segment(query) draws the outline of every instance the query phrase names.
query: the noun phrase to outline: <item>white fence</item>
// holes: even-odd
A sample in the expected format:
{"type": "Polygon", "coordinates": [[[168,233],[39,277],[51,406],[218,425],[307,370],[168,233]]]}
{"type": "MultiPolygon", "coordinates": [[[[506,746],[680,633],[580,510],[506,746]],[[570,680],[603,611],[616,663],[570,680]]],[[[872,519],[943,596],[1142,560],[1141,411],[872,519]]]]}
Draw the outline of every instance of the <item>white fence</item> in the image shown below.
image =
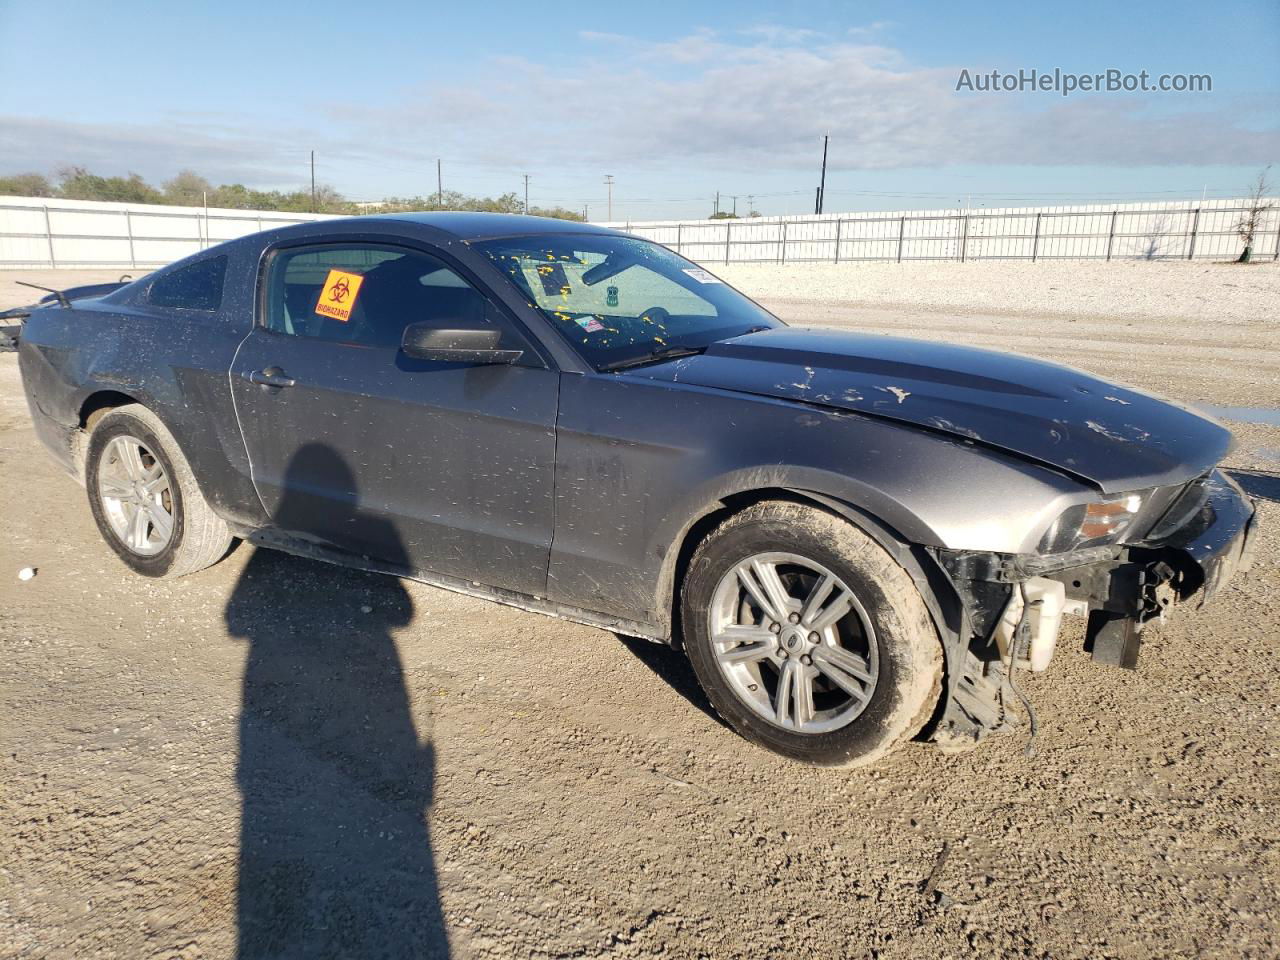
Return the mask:
{"type": "MultiPolygon", "coordinates": [[[[1009,259],[1235,259],[1243,247],[1234,227],[1247,202],[1238,199],[1119,205],[851,213],[730,220],[628,222],[608,224],[654,240],[702,263],[828,261],[832,262],[1009,259]]],[[[0,268],[75,267],[137,269],[163,265],[224,240],[287,224],[323,219],[325,215],[10,197],[0,197],[0,268]]],[[[1280,206],[1265,213],[1253,247],[1255,258],[1276,260],[1280,252],[1280,206]]]]}
{"type": "MultiPolygon", "coordinates": [[[[724,220],[617,222],[608,225],[659,242],[695,261],[706,263],[824,261],[828,262],[1011,259],[1196,259],[1217,260],[1238,258],[1243,246],[1234,227],[1248,201],[1232,199],[1137,204],[852,213],[724,220]]],[[[1255,236],[1253,257],[1275,260],[1280,252],[1280,205],[1262,216],[1262,227],[1255,236]]]]}
{"type": "Polygon", "coordinates": [[[65,200],[0,196],[0,268],[68,267],[85,268],[149,268],[164,265],[220,242],[274,227],[324,218],[313,214],[65,200]]]}

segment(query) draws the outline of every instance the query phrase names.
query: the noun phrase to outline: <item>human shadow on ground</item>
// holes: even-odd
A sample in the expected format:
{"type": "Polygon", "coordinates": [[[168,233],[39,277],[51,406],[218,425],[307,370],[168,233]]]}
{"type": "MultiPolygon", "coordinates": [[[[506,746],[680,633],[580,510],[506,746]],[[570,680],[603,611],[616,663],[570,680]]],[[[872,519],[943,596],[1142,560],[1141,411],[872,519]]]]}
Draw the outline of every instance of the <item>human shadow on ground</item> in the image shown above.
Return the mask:
{"type": "MultiPolygon", "coordinates": [[[[229,631],[248,642],[240,726],[238,778],[243,803],[237,899],[239,960],[294,957],[441,958],[449,955],[426,816],[432,797],[434,758],[430,744],[419,743],[403,669],[392,634],[413,620],[413,602],[399,580],[258,549],[248,561],[224,612],[229,631]]],[[[328,501],[325,522],[350,530],[366,543],[398,544],[392,524],[360,513],[353,472],[331,448],[314,443],[302,448],[289,464],[278,519],[280,527],[305,530],[316,501],[299,493],[308,478],[323,477],[343,494],[328,501]]]]}

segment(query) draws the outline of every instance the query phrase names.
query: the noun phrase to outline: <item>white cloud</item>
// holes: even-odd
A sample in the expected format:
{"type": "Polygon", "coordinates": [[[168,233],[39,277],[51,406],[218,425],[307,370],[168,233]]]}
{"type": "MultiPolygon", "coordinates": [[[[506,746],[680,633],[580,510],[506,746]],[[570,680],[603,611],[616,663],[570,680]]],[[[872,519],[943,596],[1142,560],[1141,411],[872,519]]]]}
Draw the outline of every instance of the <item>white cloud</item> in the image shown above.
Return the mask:
{"type": "Polygon", "coordinates": [[[668,41],[651,42],[605,34],[586,34],[596,51],[589,58],[548,64],[507,57],[497,71],[487,66],[452,88],[416,91],[406,102],[365,115],[375,131],[412,128],[420,139],[521,164],[573,161],[633,168],[687,164],[784,169],[811,162],[815,140],[828,131],[833,138],[832,165],[835,169],[876,169],[954,165],[1148,165],[1262,162],[1280,152],[1280,133],[1249,123],[1243,100],[1233,112],[1226,97],[1143,99],[1111,95],[1062,99],[1052,94],[956,94],[959,67],[933,68],[914,66],[898,50],[881,44],[822,40],[811,32],[757,25],[730,38],[705,30],[668,41]],[[483,125],[474,124],[476,95],[489,106],[483,125]]]}
{"type": "Polygon", "coordinates": [[[347,169],[396,165],[420,168],[442,155],[460,163],[526,168],[642,170],[787,170],[811,165],[819,137],[832,134],[832,169],[936,168],[951,165],[1190,165],[1262,163],[1280,155],[1280,137],[1273,119],[1244,97],[1167,95],[1147,100],[1123,96],[1057,97],[1051,94],[956,94],[959,67],[915,66],[896,48],[866,40],[888,26],[876,22],[838,39],[767,24],[726,35],[705,29],[659,43],[598,32],[579,34],[591,53],[536,62],[520,56],[496,56],[478,63],[448,84],[422,83],[391,92],[382,104],[347,103],[299,111],[291,130],[241,124],[236,118],[215,116],[160,125],[80,124],[30,118],[0,118],[0,164],[5,169],[47,169],[76,161],[111,172],[128,168],[159,179],[182,167],[197,168],[211,177],[269,185],[298,182],[311,146],[347,169]]]}

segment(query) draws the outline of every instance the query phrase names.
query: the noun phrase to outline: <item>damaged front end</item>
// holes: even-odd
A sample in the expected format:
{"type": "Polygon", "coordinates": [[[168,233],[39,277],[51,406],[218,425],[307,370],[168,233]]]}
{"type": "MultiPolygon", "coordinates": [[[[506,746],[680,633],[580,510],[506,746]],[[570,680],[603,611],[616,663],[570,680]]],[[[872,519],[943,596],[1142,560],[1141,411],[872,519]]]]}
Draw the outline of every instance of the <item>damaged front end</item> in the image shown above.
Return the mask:
{"type": "Polygon", "coordinates": [[[1196,599],[1202,604],[1218,592],[1236,571],[1247,571],[1255,506],[1234,481],[1216,469],[1181,488],[1165,491],[1147,502],[1159,511],[1145,533],[1129,542],[1039,554],[1004,554],[970,551],[936,550],[936,559],[949,578],[959,601],[969,643],[960,656],[949,658],[948,697],[935,729],[936,741],[959,745],[1015,724],[1010,695],[1026,703],[1014,679],[1019,671],[1040,672],[1049,666],[1065,614],[1087,617],[1085,647],[1097,662],[1136,670],[1144,627],[1153,620],[1162,620],[1173,606],[1196,599]]]}

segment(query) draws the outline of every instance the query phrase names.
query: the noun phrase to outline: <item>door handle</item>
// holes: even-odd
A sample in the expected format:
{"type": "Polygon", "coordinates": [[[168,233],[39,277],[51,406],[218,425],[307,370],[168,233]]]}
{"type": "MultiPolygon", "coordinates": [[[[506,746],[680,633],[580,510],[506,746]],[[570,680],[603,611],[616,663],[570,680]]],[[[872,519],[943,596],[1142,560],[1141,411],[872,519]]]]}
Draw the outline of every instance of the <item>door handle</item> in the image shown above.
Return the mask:
{"type": "Polygon", "coordinates": [[[261,370],[252,371],[245,376],[249,382],[267,387],[293,387],[297,380],[286,375],[280,367],[271,366],[261,370]]]}

